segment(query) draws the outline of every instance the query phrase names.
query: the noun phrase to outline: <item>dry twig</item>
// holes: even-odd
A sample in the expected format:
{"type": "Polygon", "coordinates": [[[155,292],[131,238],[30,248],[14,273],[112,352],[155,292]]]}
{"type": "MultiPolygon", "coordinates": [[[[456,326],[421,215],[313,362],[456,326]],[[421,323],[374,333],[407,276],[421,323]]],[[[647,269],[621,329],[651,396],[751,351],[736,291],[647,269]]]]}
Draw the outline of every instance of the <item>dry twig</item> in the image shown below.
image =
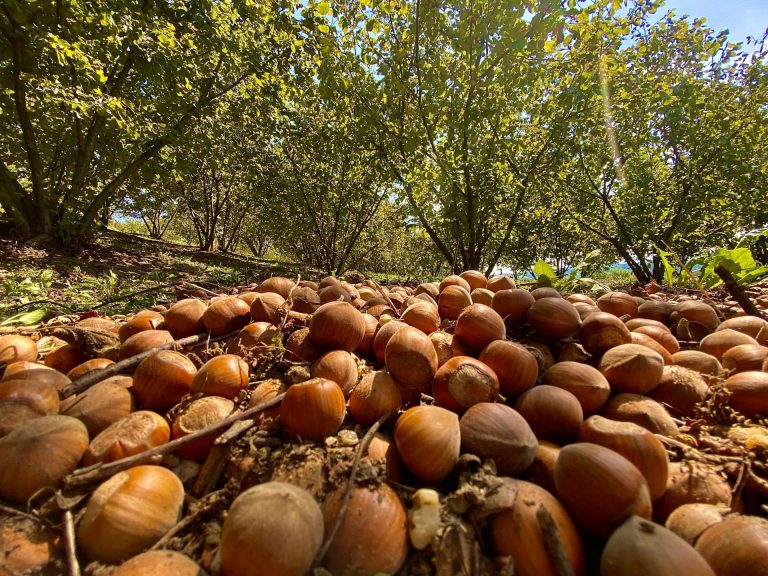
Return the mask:
{"type": "Polygon", "coordinates": [[[764,498],[768,496],[768,481],[758,476],[751,469],[747,471],[747,484],[753,489],[760,493],[764,498]]]}
{"type": "Polygon", "coordinates": [[[371,280],[375,286],[377,290],[385,299],[388,303],[392,310],[394,311],[396,318],[400,319],[400,314],[398,308],[394,304],[390,298],[384,291],[382,287],[381,287],[377,281],[371,280]]]}
{"type": "Polygon", "coordinates": [[[342,523],[344,518],[354,485],[356,476],[360,461],[366,452],[375,434],[383,423],[388,419],[389,415],[384,415],[372,425],[360,442],[352,467],[346,490],[341,503],[338,514],[331,528],[323,545],[318,552],[315,558],[314,566],[319,566],[322,562],[342,523]]]}
{"type": "MultiPolygon", "coordinates": [[[[197,284],[186,281],[184,281],[179,284],[184,285],[200,291],[212,297],[216,296],[220,296],[221,294],[210,290],[203,287],[197,284]]],[[[208,283],[211,285],[218,286],[212,283],[208,283]]]]}
{"type": "Polygon", "coordinates": [[[0,503],[0,512],[13,516],[16,516],[28,519],[40,523],[44,523],[44,521],[39,517],[17,509],[11,506],[9,506],[3,503],[0,503]]]}
{"type": "Polygon", "coordinates": [[[285,394],[283,393],[265,402],[241,412],[233,414],[223,420],[191,434],[171,441],[152,449],[112,462],[104,464],[100,463],[76,470],[64,479],[64,485],[69,488],[87,485],[91,483],[113,475],[121,471],[143,463],[156,457],[172,453],[180,447],[220,431],[228,429],[233,423],[243,419],[249,418],[281,402],[285,394]]]}
{"type": "Polygon", "coordinates": [[[75,309],[67,305],[48,298],[41,299],[10,305],[2,310],[3,314],[8,314],[11,312],[40,304],[51,304],[55,307],[65,310],[70,313],[74,313],[75,309]]]}
{"type": "Polygon", "coordinates": [[[740,463],[744,461],[744,457],[740,456],[731,456],[708,454],[686,444],[660,434],[654,434],[662,443],[682,450],[685,455],[694,459],[721,465],[730,462],[735,462],[740,463]]]}
{"type": "Polygon", "coordinates": [[[574,576],[575,573],[566,553],[562,542],[559,535],[557,527],[550,513],[544,505],[540,505],[536,513],[537,520],[541,529],[545,544],[557,576],[574,576]]]}
{"type": "Polygon", "coordinates": [[[284,314],[279,327],[279,332],[282,334],[288,319],[293,306],[293,295],[295,290],[299,285],[300,280],[301,282],[301,276],[299,273],[296,280],[290,290],[288,296],[283,303],[280,308],[282,314],[284,314]]]}
{"type": "Polygon", "coordinates": [[[216,507],[218,498],[225,493],[225,488],[206,495],[205,502],[200,505],[191,513],[185,516],[174,526],[167,532],[149,550],[156,550],[161,549],[176,535],[190,525],[201,515],[216,507]]]}
{"type": "Polygon", "coordinates": [[[202,497],[211,492],[218,483],[220,478],[223,473],[226,466],[227,458],[229,453],[227,445],[214,445],[210,450],[196,478],[191,490],[192,494],[198,497],[202,497]]]}
{"type": "Polygon", "coordinates": [[[81,572],[76,552],[76,543],[73,514],[70,508],[63,511],[63,528],[67,563],[69,576],[80,576],[81,572]]]}
{"type": "Polygon", "coordinates": [[[179,339],[136,355],[101,369],[92,371],[77,379],[61,390],[60,394],[63,399],[79,393],[108,378],[137,365],[143,360],[161,350],[178,349],[185,346],[218,341],[227,339],[238,334],[239,330],[224,335],[211,338],[209,333],[204,333],[179,339]]]}

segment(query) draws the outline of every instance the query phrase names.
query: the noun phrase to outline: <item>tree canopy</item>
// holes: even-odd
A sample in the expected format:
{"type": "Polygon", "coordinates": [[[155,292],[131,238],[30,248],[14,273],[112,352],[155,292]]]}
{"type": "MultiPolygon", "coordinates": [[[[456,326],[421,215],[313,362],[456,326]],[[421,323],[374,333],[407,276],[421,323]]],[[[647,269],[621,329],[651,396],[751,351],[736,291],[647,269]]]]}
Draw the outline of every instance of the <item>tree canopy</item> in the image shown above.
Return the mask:
{"type": "Polygon", "coordinates": [[[700,19],[678,16],[657,0],[562,2],[551,0],[412,0],[264,1],[250,0],[34,1],[6,0],[0,10],[0,133],[0,222],[23,238],[47,237],[67,241],[93,233],[113,212],[145,222],[149,234],[160,238],[174,221],[201,250],[249,249],[262,257],[266,250],[340,274],[350,267],[418,274],[505,267],[524,271],[543,258],[561,274],[597,249],[603,262],[624,261],[640,282],[662,277],[661,251],[673,251],[684,259],[721,246],[732,246],[743,233],[768,226],[768,62],[764,37],[741,46],[700,19]]]}

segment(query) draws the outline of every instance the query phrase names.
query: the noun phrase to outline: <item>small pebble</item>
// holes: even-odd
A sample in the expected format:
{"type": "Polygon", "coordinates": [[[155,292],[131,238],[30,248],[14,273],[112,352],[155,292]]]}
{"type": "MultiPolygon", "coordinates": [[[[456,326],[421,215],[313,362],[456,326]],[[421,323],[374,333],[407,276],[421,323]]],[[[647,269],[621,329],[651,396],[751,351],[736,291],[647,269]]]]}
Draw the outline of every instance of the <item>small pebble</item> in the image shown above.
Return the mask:
{"type": "Polygon", "coordinates": [[[345,430],[340,430],[337,436],[342,446],[355,446],[359,442],[359,438],[356,432],[352,430],[345,430]]]}

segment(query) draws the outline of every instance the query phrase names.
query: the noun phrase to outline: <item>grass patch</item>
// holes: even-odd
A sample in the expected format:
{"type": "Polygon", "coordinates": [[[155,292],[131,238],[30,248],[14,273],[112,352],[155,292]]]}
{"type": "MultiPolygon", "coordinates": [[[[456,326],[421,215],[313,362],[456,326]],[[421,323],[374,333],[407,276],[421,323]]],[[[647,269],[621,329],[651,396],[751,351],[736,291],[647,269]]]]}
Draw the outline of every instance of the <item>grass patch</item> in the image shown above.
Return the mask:
{"type": "MultiPolygon", "coordinates": [[[[279,275],[295,278],[300,274],[302,278],[322,278],[322,272],[302,264],[254,258],[243,255],[199,252],[195,247],[159,241],[118,231],[104,231],[86,244],[77,247],[29,246],[0,238],[0,325],[24,325],[24,314],[43,310],[45,319],[62,314],[84,312],[98,306],[99,313],[109,315],[132,313],[140,309],[175,302],[178,298],[176,286],[162,286],[190,282],[216,292],[227,293],[233,288],[259,282],[270,276],[279,275]]],[[[36,318],[33,314],[25,320],[36,318]]]]}

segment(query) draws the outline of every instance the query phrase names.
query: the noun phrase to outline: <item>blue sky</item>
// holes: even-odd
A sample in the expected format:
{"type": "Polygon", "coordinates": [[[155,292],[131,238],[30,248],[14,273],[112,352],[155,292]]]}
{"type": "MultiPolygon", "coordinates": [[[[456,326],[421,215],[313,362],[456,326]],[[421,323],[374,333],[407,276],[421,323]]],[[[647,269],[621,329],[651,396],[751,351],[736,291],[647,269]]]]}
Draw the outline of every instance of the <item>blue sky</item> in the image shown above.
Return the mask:
{"type": "Polygon", "coordinates": [[[674,9],[677,15],[689,14],[693,17],[706,17],[708,26],[717,31],[729,29],[729,39],[734,42],[745,42],[747,35],[760,38],[768,25],[768,0],[666,0],[666,9],[674,9]]]}

